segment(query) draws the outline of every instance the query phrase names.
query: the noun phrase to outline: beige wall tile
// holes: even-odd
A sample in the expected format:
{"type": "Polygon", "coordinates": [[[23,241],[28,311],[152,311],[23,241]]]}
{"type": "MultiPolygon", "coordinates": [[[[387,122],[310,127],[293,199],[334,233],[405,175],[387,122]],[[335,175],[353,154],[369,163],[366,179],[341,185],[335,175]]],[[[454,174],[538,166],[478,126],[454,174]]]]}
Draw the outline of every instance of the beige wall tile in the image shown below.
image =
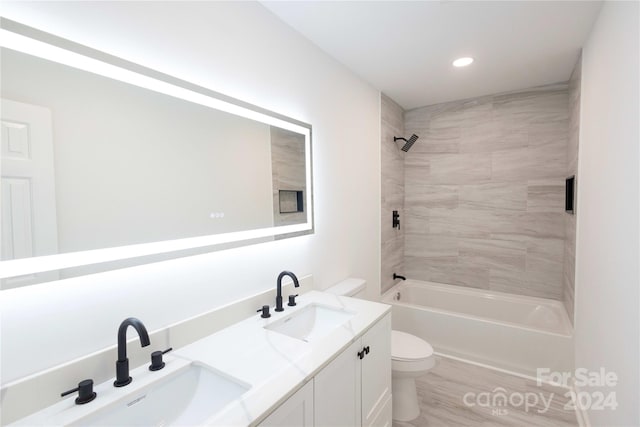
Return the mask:
{"type": "Polygon", "coordinates": [[[491,238],[501,240],[524,241],[528,240],[529,237],[527,233],[526,220],[527,216],[527,212],[509,211],[503,210],[499,211],[495,210],[491,212],[493,215],[490,222],[491,238]]]}
{"type": "Polygon", "coordinates": [[[490,226],[493,215],[491,212],[485,210],[459,209],[450,209],[434,208],[429,210],[429,232],[431,235],[464,238],[489,239],[491,238],[490,226]]]}
{"type": "Polygon", "coordinates": [[[527,203],[526,210],[529,212],[564,212],[564,196],[565,178],[561,176],[562,177],[531,180],[527,180],[527,203]]]}
{"type": "Polygon", "coordinates": [[[470,154],[434,154],[429,157],[430,169],[428,179],[430,183],[449,184],[469,184],[491,180],[491,155],[483,153],[477,154],[470,154]]]}
{"type": "Polygon", "coordinates": [[[430,216],[430,209],[419,205],[413,205],[404,210],[404,223],[400,225],[402,226],[405,234],[429,234],[430,230],[430,224],[429,220],[430,216]]]}
{"type": "Polygon", "coordinates": [[[404,125],[407,133],[417,133],[421,138],[405,157],[405,194],[404,203],[407,220],[405,240],[405,272],[412,278],[559,299],[564,299],[564,283],[570,275],[566,262],[565,234],[568,234],[564,210],[564,181],[567,170],[570,126],[577,127],[569,110],[570,100],[568,83],[424,107],[406,112],[404,125]]]}
{"type": "MultiPolygon", "coordinates": [[[[393,141],[393,136],[404,136],[404,110],[390,98],[382,94],[381,99],[381,179],[381,275],[380,292],[382,293],[389,289],[394,284],[393,273],[404,274],[404,229],[405,225],[404,208],[405,178],[404,169],[404,154],[393,141]],[[396,210],[400,212],[401,229],[392,228],[392,210],[396,210]]],[[[424,169],[428,170],[428,165],[424,169]]]]}
{"type": "Polygon", "coordinates": [[[421,206],[429,208],[445,208],[452,209],[458,207],[458,193],[459,187],[455,185],[445,185],[423,184],[416,179],[411,181],[406,184],[405,189],[406,193],[405,198],[405,204],[412,206],[421,206]]]}
{"type": "Polygon", "coordinates": [[[405,130],[408,136],[412,134],[418,135],[419,139],[411,149],[412,155],[431,153],[456,153],[460,152],[460,145],[461,131],[460,127],[430,128],[414,127],[406,126],[405,130]]]}
{"type": "MultiPolygon", "coordinates": [[[[582,58],[579,57],[569,82],[569,109],[570,113],[568,130],[567,161],[566,178],[575,174],[577,186],[579,185],[578,162],[579,143],[580,105],[581,63],[582,58]]],[[[564,304],[571,320],[573,323],[574,309],[575,277],[576,216],[580,213],[575,211],[575,214],[565,214],[565,244],[563,274],[563,296],[564,304]]]]}
{"type": "Polygon", "coordinates": [[[489,289],[489,285],[490,273],[489,269],[475,267],[471,268],[458,265],[457,260],[453,258],[446,259],[442,259],[436,262],[431,259],[421,258],[423,257],[405,256],[405,269],[407,276],[413,279],[477,288],[484,289],[489,289]]]}
{"type": "Polygon", "coordinates": [[[527,271],[536,271],[547,272],[554,275],[553,277],[557,277],[557,275],[562,273],[563,269],[564,253],[564,240],[560,239],[542,238],[543,239],[534,238],[530,238],[527,243],[527,254],[526,265],[527,271]]]}
{"type": "Polygon", "coordinates": [[[532,212],[527,212],[525,216],[525,231],[528,236],[538,238],[560,239],[563,240],[565,232],[564,223],[564,213],[532,212]]]}
{"type": "Polygon", "coordinates": [[[486,239],[459,239],[459,264],[470,268],[499,269],[511,270],[524,272],[526,265],[526,244],[522,242],[486,239]]]}
{"type": "Polygon", "coordinates": [[[527,206],[527,182],[517,181],[519,182],[491,182],[482,184],[460,185],[459,206],[464,208],[477,209],[502,210],[525,211],[527,206]]]}
{"type": "Polygon", "coordinates": [[[271,126],[270,128],[272,168],[273,209],[274,225],[279,226],[303,223],[307,221],[306,190],[305,148],[304,141],[300,135],[286,130],[271,126]],[[280,213],[280,190],[303,191],[303,212],[294,212],[280,213]]]}
{"type": "Polygon", "coordinates": [[[410,256],[418,256],[423,258],[438,259],[456,259],[458,256],[458,239],[450,236],[435,236],[431,234],[405,233],[405,255],[410,256]]]}

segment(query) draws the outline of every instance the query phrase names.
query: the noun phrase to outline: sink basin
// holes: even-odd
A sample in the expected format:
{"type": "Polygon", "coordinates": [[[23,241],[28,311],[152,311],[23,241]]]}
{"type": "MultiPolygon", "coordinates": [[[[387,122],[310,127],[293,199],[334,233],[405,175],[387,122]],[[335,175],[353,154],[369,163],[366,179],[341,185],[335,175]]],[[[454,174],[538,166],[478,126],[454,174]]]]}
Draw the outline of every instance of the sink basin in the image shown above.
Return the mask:
{"type": "Polygon", "coordinates": [[[352,312],[316,304],[310,304],[304,308],[282,319],[276,321],[266,326],[265,329],[289,336],[303,341],[308,342],[326,335],[347,322],[356,314],[352,312]]]}
{"type": "Polygon", "coordinates": [[[96,426],[162,426],[179,425],[183,426],[202,425],[205,420],[214,415],[229,403],[235,400],[248,390],[248,386],[196,363],[191,363],[180,370],[167,376],[136,392],[76,421],[69,425],[96,426]]]}

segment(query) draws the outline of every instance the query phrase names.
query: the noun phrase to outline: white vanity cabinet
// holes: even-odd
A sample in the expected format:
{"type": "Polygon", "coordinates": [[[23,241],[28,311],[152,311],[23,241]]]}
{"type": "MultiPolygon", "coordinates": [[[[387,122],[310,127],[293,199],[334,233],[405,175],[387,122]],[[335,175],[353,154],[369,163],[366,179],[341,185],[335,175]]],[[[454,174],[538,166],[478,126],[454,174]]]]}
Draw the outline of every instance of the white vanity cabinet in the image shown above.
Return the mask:
{"type": "Polygon", "coordinates": [[[314,405],[314,397],[313,380],[310,380],[259,424],[260,427],[274,427],[278,426],[287,427],[295,426],[306,427],[310,427],[314,425],[313,421],[314,405]]]}
{"type": "Polygon", "coordinates": [[[387,314],[356,341],[319,372],[314,379],[315,426],[391,426],[391,355],[390,351],[391,317],[387,314]],[[358,354],[364,352],[362,360],[358,354]]]}
{"type": "MultiPolygon", "coordinates": [[[[134,381],[128,387],[116,388],[110,379],[95,386],[98,398],[89,405],[76,405],[73,398],[61,400],[52,393],[55,403],[15,421],[17,426],[98,424],[103,420],[140,420],[139,424],[150,425],[160,416],[166,425],[192,423],[212,426],[293,427],[353,427],[390,426],[391,418],[391,307],[385,304],[311,290],[299,296],[296,308],[287,307],[287,313],[273,313],[273,319],[265,319],[251,311],[251,316],[203,338],[177,348],[167,357],[164,370],[150,372],[146,363],[132,370],[134,381]],[[140,395],[147,396],[142,405],[128,405],[140,401],[140,395]],[[162,400],[163,396],[182,396],[176,399],[162,400]]],[[[199,331],[204,322],[175,327],[185,336],[194,335],[193,327],[199,331]]],[[[238,303],[238,316],[264,300],[238,303]]],[[[230,312],[224,311],[219,314],[221,322],[230,312]]],[[[58,371],[52,371],[50,378],[58,378],[58,371]]],[[[55,386],[59,392],[68,383],[55,386]]],[[[36,392],[39,378],[32,382],[36,392]]],[[[3,421],[6,400],[3,394],[3,421]]],[[[178,346],[181,339],[170,344],[178,346]]],[[[83,361],[78,367],[88,365],[83,361]]]]}
{"type": "Polygon", "coordinates": [[[391,427],[391,398],[392,382],[391,347],[391,313],[382,318],[376,325],[365,333],[362,338],[362,345],[367,349],[367,353],[361,362],[362,415],[362,426],[391,427]]]}
{"type": "Polygon", "coordinates": [[[314,377],[314,395],[315,405],[314,426],[362,426],[361,379],[362,374],[361,369],[362,362],[356,354],[362,350],[361,339],[358,339],[332,361],[314,377]]]}
{"type": "Polygon", "coordinates": [[[259,427],[274,426],[298,426],[335,427],[340,426],[349,427],[362,426],[391,427],[391,355],[390,351],[391,323],[391,315],[387,314],[332,360],[301,389],[280,406],[261,423],[259,427]],[[311,422],[308,417],[309,400],[309,390],[305,389],[313,385],[311,397],[312,401],[311,422]],[[364,355],[361,359],[359,353],[364,355]]]}

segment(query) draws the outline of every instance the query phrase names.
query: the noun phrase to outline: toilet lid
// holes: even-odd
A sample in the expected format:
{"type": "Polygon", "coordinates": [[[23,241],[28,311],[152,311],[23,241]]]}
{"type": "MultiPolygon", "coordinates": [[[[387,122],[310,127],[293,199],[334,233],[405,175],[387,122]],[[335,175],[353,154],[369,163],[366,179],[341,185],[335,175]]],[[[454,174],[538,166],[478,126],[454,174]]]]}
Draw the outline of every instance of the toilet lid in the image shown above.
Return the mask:
{"type": "Polygon", "coordinates": [[[424,359],[433,356],[433,348],[429,343],[418,337],[404,332],[393,330],[391,336],[391,347],[392,359],[401,360],[415,360],[424,359]]]}

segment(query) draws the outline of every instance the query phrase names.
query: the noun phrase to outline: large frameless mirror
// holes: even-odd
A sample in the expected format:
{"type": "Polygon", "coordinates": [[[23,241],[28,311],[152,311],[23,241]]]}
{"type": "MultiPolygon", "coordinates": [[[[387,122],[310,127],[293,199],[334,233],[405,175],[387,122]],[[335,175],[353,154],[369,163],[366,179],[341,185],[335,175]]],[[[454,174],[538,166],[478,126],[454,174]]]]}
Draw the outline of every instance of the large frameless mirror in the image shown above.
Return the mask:
{"type": "Polygon", "coordinates": [[[242,102],[189,83],[2,18],[0,77],[1,103],[1,223],[0,274],[2,290],[101,270],[89,266],[137,258],[157,260],[159,256],[196,249],[210,250],[306,234],[313,231],[311,168],[311,126],[242,102]]]}

